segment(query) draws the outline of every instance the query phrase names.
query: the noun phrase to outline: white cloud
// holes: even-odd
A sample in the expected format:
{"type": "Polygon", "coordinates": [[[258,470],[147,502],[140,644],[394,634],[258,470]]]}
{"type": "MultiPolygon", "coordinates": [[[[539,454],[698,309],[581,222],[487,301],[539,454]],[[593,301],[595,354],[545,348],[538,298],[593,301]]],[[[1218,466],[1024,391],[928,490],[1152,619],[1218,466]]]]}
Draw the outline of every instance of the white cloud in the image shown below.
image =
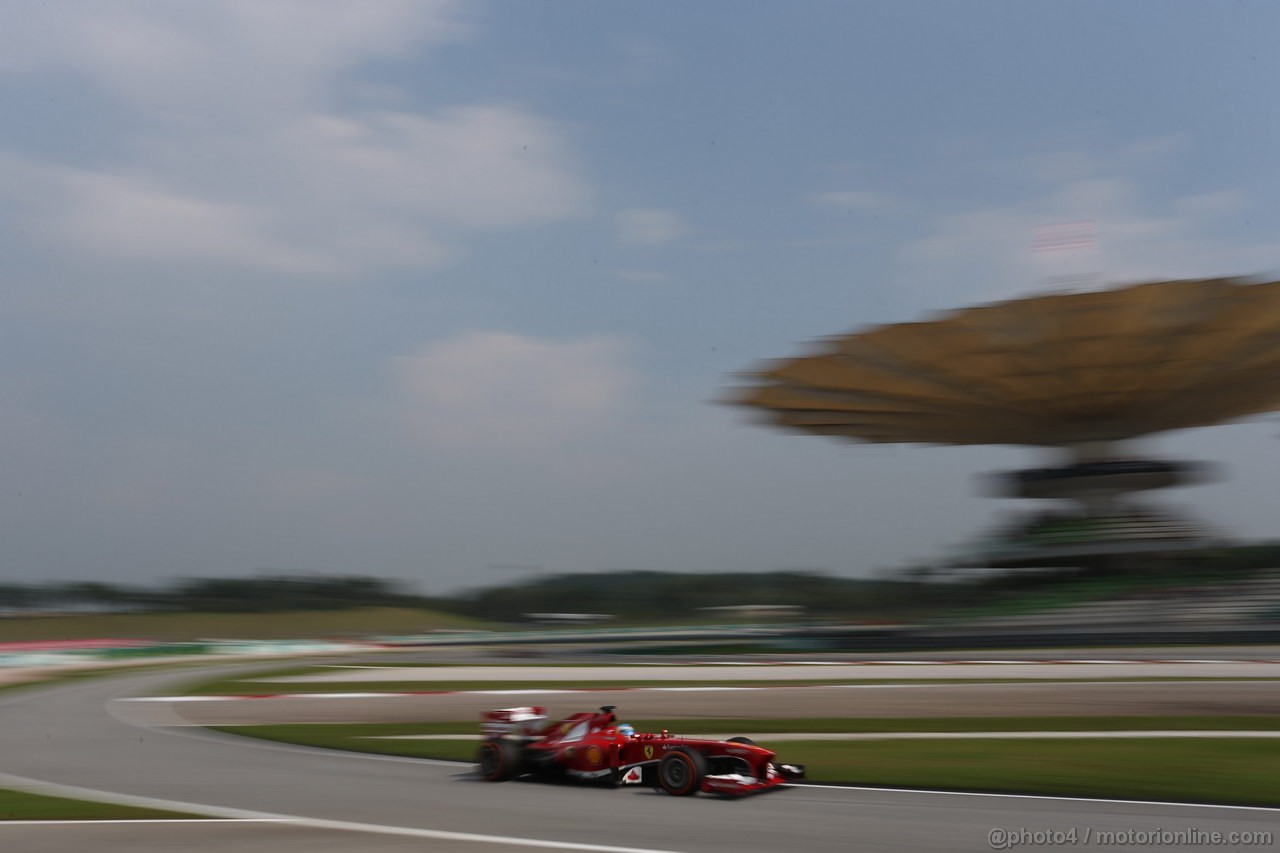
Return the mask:
{"type": "Polygon", "coordinates": [[[568,445],[609,428],[624,410],[635,381],[625,362],[626,344],[616,337],[599,336],[567,341],[547,340],[501,332],[473,332],[452,339],[425,344],[409,356],[395,360],[392,370],[401,410],[419,440],[427,445],[492,452],[521,451],[568,445]]]}
{"type": "Polygon", "coordinates": [[[355,118],[313,117],[281,132],[280,150],[289,152],[289,162],[299,184],[326,201],[355,203],[386,212],[398,212],[464,228],[493,229],[552,221],[584,212],[586,201],[584,189],[571,173],[568,154],[556,126],[515,108],[492,106],[474,106],[446,110],[436,118],[397,112],[382,112],[355,118]]]}
{"type": "Polygon", "coordinates": [[[0,10],[0,72],[70,68],[85,75],[89,82],[139,109],[153,110],[176,122],[225,120],[229,115],[269,117],[272,108],[325,101],[334,78],[370,58],[397,57],[420,45],[458,38],[467,31],[451,0],[387,0],[359,5],[341,0],[223,0],[214,4],[197,0],[116,0],[110,3],[47,4],[37,3],[5,4],[0,10]]]}
{"type": "Polygon", "coordinates": [[[1179,199],[1176,205],[1177,210],[1188,216],[1209,218],[1220,215],[1232,213],[1241,209],[1244,204],[1244,198],[1241,192],[1234,190],[1222,190],[1189,196],[1179,199]]]}
{"type": "Polygon", "coordinates": [[[619,240],[624,244],[639,246],[653,246],[667,244],[686,234],[688,230],[682,218],[677,212],[664,209],[629,209],[618,213],[616,219],[619,240]]]}
{"type": "MultiPolygon", "coordinates": [[[[982,207],[937,217],[926,236],[904,243],[898,255],[906,279],[929,291],[933,303],[958,304],[971,299],[1009,298],[1038,288],[1059,286],[1099,286],[1148,280],[1221,276],[1264,271],[1280,265],[1280,242],[1252,243],[1213,235],[1222,231],[1223,218],[1244,208],[1247,200],[1235,189],[1212,190],[1158,203],[1148,198],[1140,181],[1118,174],[1144,146],[1136,143],[1121,149],[1115,158],[1064,156],[1057,161],[1073,165],[1063,171],[1077,177],[1055,182],[1047,193],[1030,192],[1019,201],[982,207]],[[1082,221],[1094,223],[1095,246],[1044,252],[1033,252],[1034,230],[1039,226],[1082,221]],[[1089,174],[1080,173],[1087,163],[1089,174]]],[[[1044,179],[1044,157],[1033,163],[1035,176],[1044,179]]],[[[1171,154],[1170,145],[1151,144],[1160,154],[1171,154]]]]}
{"type": "Polygon", "coordinates": [[[193,259],[220,260],[234,259],[245,265],[273,271],[296,273],[324,272],[328,267],[323,255],[277,243],[270,238],[270,215],[246,205],[213,202],[178,195],[138,179],[99,173],[53,170],[50,174],[61,181],[69,202],[62,211],[56,228],[72,243],[101,256],[147,260],[193,259]]]}
{"type": "Polygon", "coordinates": [[[873,214],[888,214],[901,212],[906,206],[905,201],[898,196],[874,191],[856,190],[847,190],[843,191],[831,191],[812,194],[807,197],[810,203],[823,207],[873,214]]]}
{"type": "MultiPolygon", "coordinates": [[[[1159,170],[1169,166],[1188,151],[1191,142],[1185,135],[1177,133],[1142,137],[1104,150],[1096,143],[1086,142],[1076,147],[1067,146],[1055,151],[1037,153],[1009,163],[1001,162],[998,167],[1004,172],[1021,169],[1029,176],[1051,185],[1096,178],[1101,175],[1124,175],[1130,177],[1159,170]]],[[[1095,140],[1095,133],[1077,127],[1076,132],[1083,132],[1085,140],[1095,140]]]]}
{"type": "MultiPolygon", "coordinates": [[[[143,261],[197,260],[294,275],[355,276],[384,269],[430,269],[460,257],[472,233],[533,226],[582,215],[590,204],[565,132],[558,125],[513,105],[461,104],[427,113],[336,106],[367,88],[349,72],[372,59],[385,60],[465,32],[450,3],[389,1],[370,4],[254,1],[247,2],[86,4],[69,7],[32,6],[26,19],[14,6],[0,7],[0,76],[70,69],[106,93],[105,101],[136,123],[114,163],[89,167],[0,153],[9,166],[21,159],[22,180],[0,184],[0,205],[41,211],[39,221],[49,232],[96,256],[143,261]]],[[[375,100],[387,103],[385,86],[375,100]]]]}

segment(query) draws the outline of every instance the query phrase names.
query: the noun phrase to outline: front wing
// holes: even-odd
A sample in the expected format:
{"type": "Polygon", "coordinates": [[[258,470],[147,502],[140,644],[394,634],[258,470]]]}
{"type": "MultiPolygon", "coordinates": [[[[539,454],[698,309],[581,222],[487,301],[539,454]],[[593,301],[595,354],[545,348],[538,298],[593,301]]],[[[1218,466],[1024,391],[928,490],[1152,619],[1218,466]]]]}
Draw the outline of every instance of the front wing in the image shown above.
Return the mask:
{"type": "MultiPolygon", "coordinates": [[[[804,778],[805,770],[802,765],[778,764],[769,762],[764,779],[740,773],[722,774],[709,774],[704,777],[699,788],[700,792],[730,796],[742,796],[767,790],[786,783],[791,780],[804,778]]],[[[656,767],[658,761],[647,761],[623,768],[618,780],[620,784],[640,784],[645,780],[644,767],[656,767]]]]}

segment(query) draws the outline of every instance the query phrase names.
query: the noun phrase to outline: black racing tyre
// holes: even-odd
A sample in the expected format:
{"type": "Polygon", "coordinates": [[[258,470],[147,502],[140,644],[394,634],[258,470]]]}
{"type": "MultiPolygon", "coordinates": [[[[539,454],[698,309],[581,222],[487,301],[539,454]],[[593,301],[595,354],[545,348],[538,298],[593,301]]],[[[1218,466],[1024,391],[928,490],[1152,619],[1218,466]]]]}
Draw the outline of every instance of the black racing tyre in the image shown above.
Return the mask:
{"type": "Polygon", "coordinates": [[[480,775],[487,781],[498,782],[511,778],[519,770],[520,760],[520,748],[507,740],[486,740],[479,748],[476,758],[480,775]]]}
{"type": "Polygon", "coordinates": [[[749,738],[744,736],[736,736],[726,740],[727,743],[732,743],[755,746],[756,742],[749,738]]]}
{"type": "Polygon", "coordinates": [[[686,748],[676,748],[668,752],[662,759],[657,770],[657,786],[667,793],[676,796],[688,796],[696,793],[708,771],[708,765],[704,756],[697,752],[686,748]]]}

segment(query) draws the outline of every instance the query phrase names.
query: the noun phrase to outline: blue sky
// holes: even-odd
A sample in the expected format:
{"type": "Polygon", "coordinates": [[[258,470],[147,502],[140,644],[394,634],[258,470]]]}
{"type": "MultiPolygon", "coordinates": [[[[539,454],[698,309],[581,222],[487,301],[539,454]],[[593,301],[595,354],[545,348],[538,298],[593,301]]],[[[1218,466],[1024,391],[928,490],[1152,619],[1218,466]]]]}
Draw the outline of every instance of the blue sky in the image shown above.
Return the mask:
{"type": "MultiPolygon", "coordinates": [[[[1045,288],[1057,276],[1100,282],[1274,272],[1279,265],[1275,39],[1280,13],[1274,3],[430,2],[18,2],[0,7],[0,466],[0,547],[7,577],[139,580],[271,570],[368,573],[406,579],[431,592],[505,581],[504,564],[558,571],[819,568],[852,575],[935,555],[990,523],[1002,505],[975,497],[974,474],[1037,461],[1028,450],[845,446],[748,427],[742,414],[713,404],[738,372],[817,336],[1045,288]],[[1032,253],[1034,227],[1081,220],[1096,223],[1097,247],[1073,252],[1032,253]]],[[[1243,536],[1275,535],[1276,424],[1262,421],[1160,438],[1161,451],[1228,462],[1232,479],[1172,496],[1243,536]]]]}

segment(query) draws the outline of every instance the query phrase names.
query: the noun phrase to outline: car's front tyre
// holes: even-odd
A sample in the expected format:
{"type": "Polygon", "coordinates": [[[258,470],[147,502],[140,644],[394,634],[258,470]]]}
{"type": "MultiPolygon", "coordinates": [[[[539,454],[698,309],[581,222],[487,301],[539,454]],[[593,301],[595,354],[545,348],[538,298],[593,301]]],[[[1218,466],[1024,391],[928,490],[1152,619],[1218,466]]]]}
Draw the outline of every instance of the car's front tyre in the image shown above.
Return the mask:
{"type": "Polygon", "coordinates": [[[670,750],[662,759],[657,769],[657,782],[660,789],[674,796],[689,796],[698,791],[708,771],[708,765],[704,756],[693,750],[682,748],[670,750]]]}

